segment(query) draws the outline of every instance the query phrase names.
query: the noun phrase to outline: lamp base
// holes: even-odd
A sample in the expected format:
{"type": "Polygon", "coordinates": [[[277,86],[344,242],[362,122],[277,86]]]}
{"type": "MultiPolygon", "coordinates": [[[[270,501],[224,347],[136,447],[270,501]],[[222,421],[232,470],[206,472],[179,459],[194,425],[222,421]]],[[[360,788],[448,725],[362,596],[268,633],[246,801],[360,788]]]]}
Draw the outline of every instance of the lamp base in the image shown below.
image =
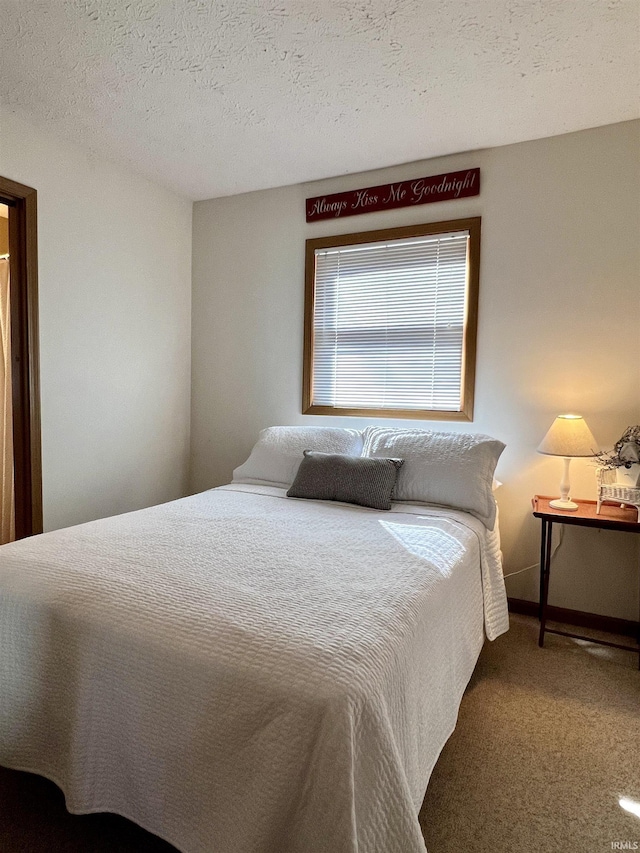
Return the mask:
{"type": "Polygon", "coordinates": [[[557,499],[549,502],[549,507],[566,511],[575,511],[579,509],[579,505],[569,499],[565,500],[561,499],[557,499]]]}

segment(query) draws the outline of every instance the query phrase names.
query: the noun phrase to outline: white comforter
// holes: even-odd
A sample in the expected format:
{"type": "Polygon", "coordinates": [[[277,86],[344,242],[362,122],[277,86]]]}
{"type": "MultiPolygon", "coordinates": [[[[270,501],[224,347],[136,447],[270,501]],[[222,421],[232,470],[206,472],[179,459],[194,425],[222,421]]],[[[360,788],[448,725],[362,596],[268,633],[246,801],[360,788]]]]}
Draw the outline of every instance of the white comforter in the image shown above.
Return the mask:
{"type": "Polygon", "coordinates": [[[165,505],[35,537],[0,548],[0,764],[49,776],[64,790],[69,811],[111,811],[125,816],[191,853],[425,853],[417,815],[432,768],[455,724],[459,703],[486,634],[492,639],[509,626],[496,537],[468,514],[398,504],[388,513],[342,505],[286,499],[281,489],[230,485],[165,505]]]}

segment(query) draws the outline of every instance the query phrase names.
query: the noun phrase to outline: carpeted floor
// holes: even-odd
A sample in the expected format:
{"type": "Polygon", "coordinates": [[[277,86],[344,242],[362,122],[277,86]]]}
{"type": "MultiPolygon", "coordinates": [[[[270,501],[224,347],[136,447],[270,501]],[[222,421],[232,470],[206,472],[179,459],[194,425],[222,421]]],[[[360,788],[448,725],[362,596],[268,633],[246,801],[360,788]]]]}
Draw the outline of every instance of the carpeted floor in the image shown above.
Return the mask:
{"type": "MultiPolygon", "coordinates": [[[[545,649],[537,648],[537,621],[514,615],[510,632],[493,643],[486,645],[461,706],[459,722],[434,771],[420,816],[429,853],[602,853],[617,849],[640,849],[640,819],[621,809],[618,798],[627,797],[640,803],[640,676],[635,655],[548,634],[545,649]]],[[[111,815],[71,816],[64,809],[64,798],[55,785],[41,778],[0,768],[0,853],[172,853],[174,848],[125,820],[111,815]]]]}
{"type": "Polygon", "coordinates": [[[458,726],[442,752],[431,779],[420,816],[429,853],[517,853],[602,853],[613,850],[612,841],[631,842],[629,849],[640,849],[640,819],[621,809],[618,798],[627,797],[640,803],[640,676],[636,654],[547,634],[543,650],[537,647],[538,622],[530,617],[511,616],[511,631],[485,647],[461,705],[458,726]]]}

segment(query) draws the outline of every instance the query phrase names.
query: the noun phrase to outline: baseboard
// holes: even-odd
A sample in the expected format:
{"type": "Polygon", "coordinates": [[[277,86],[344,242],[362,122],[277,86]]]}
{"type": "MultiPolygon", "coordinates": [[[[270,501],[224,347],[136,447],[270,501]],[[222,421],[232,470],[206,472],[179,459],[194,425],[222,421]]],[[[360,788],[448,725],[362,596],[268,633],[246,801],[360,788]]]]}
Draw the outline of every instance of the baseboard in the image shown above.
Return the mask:
{"type": "MultiPolygon", "coordinates": [[[[638,635],[639,625],[636,621],[623,619],[549,605],[547,605],[547,620],[603,631],[615,634],[634,637],[638,635]]],[[[508,602],[509,610],[513,612],[538,617],[539,606],[537,602],[509,597],[508,602]]]]}

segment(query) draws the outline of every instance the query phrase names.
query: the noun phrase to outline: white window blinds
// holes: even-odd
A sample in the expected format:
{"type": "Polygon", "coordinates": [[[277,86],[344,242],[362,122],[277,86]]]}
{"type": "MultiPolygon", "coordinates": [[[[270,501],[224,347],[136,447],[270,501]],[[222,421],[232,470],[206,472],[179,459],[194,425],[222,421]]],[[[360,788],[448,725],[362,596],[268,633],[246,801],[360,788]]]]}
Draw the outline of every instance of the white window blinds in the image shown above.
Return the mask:
{"type": "Polygon", "coordinates": [[[463,349],[467,291],[469,230],[387,241],[316,249],[313,327],[312,405],[341,408],[462,411],[463,349]]]}

